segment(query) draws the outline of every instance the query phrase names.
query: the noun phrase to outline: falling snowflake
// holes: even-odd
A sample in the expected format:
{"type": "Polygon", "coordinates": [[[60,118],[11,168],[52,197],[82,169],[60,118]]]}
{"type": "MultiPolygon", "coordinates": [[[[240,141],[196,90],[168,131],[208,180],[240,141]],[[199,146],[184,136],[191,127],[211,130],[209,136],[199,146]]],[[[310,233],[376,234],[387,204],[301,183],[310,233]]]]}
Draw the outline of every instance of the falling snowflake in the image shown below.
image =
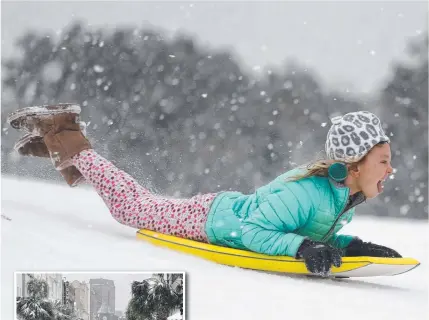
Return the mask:
{"type": "Polygon", "coordinates": [[[288,80],[284,82],[283,87],[285,89],[289,90],[293,88],[293,83],[289,80],[288,80]]]}
{"type": "Polygon", "coordinates": [[[410,206],[407,204],[406,204],[400,207],[400,214],[403,215],[407,215],[410,209],[410,206]]]}
{"type": "Polygon", "coordinates": [[[94,66],[93,68],[95,72],[100,73],[104,71],[104,68],[102,66],[98,65],[94,65],[94,66]]]}

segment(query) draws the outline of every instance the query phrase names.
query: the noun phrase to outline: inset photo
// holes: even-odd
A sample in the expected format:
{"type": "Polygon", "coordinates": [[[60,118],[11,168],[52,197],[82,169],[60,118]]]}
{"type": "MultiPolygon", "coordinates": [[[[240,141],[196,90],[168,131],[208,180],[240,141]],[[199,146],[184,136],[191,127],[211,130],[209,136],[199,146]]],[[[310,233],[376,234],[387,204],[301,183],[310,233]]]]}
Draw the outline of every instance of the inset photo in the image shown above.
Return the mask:
{"type": "Polygon", "coordinates": [[[37,272],[15,272],[15,294],[16,306],[15,319],[20,320],[185,320],[185,273],[179,272],[137,272],[133,273],[117,272],[37,272]]]}

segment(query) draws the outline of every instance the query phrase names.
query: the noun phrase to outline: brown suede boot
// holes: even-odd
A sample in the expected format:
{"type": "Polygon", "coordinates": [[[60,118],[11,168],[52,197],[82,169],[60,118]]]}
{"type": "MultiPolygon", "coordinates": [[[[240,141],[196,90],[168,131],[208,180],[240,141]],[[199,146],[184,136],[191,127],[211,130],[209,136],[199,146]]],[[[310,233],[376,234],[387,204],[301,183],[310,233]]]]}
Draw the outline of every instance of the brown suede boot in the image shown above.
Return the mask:
{"type": "Polygon", "coordinates": [[[8,116],[8,123],[17,130],[24,130],[35,135],[42,137],[45,144],[49,152],[51,160],[57,170],[62,170],[73,165],[70,160],[75,155],[84,150],[92,148],[89,142],[81,131],[79,121],[80,107],[72,104],[60,104],[55,105],[36,107],[31,107],[18,110],[8,116]]]}
{"type": "Polygon", "coordinates": [[[23,130],[35,136],[42,136],[37,126],[35,126],[38,122],[31,121],[35,119],[42,119],[51,117],[55,115],[64,114],[68,114],[72,115],[76,117],[76,122],[78,122],[78,119],[81,112],[81,109],[79,105],[70,103],[60,103],[55,105],[49,105],[37,106],[22,108],[10,113],[8,116],[7,121],[13,128],[19,130],[23,130]]]}
{"type": "MultiPolygon", "coordinates": [[[[25,156],[30,156],[46,158],[50,158],[49,152],[44,142],[42,137],[33,136],[30,134],[26,134],[20,139],[15,144],[14,148],[20,155],[25,156]]],[[[71,166],[59,171],[69,186],[74,187],[81,183],[85,182],[85,179],[78,169],[74,166],[71,166]]]]}

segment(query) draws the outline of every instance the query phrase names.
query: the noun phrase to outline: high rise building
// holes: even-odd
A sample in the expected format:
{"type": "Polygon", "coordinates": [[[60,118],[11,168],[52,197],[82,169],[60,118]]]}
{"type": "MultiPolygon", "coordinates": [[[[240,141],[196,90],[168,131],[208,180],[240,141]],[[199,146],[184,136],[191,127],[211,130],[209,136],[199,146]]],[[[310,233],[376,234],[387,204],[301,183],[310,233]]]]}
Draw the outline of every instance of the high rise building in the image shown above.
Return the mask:
{"type": "Polygon", "coordinates": [[[102,314],[103,320],[111,320],[108,318],[113,318],[115,314],[115,286],[113,281],[111,280],[99,278],[100,279],[90,279],[90,320],[100,320],[98,316],[102,314]]]}
{"type": "Polygon", "coordinates": [[[25,284],[24,279],[25,279],[25,275],[21,273],[17,273],[16,276],[15,280],[16,290],[16,297],[24,297],[24,288],[25,284]]]}
{"type": "Polygon", "coordinates": [[[17,296],[24,297],[28,297],[29,295],[27,286],[29,281],[33,278],[40,279],[46,281],[48,288],[48,299],[52,301],[58,300],[63,301],[63,283],[62,274],[50,273],[24,273],[17,275],[16,281],[17,296]]]}
{"type": "Polygon", "coordinates": [[[74,289],[75,301],[75,311],[78,317],[84,320],[88,320],[90,319],[89,312],[89,288],[88,283],[75,280],[71,283],[71,287],[75,288],[74,289]]]}

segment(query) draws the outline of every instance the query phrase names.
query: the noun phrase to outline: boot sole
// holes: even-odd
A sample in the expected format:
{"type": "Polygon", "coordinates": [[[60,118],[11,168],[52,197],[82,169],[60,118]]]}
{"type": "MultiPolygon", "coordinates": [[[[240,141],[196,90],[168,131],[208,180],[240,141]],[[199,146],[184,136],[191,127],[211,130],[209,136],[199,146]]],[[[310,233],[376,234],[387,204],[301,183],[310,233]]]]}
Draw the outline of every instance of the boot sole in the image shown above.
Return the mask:
{"type": "Polygon", "coordinates": [[[26,134],[16,142],[14,146],[14,150],[17,151],[22,147],[31,141],[35,136],[34,136],[31,134],[26,134]]]}
{"type": "Polygon", "coordinates": [[[9,114],[7,121],[8,124],[15,129],[19,130],[21,129],[22,119],[20,118],[27,117],[49,115],[55,115],[65,113],[73,113],[79,115],[81,111],[81,107],[78,104],[64,103],[63,104],[51,105],[36,106],[23,108],[9,114]]]}

